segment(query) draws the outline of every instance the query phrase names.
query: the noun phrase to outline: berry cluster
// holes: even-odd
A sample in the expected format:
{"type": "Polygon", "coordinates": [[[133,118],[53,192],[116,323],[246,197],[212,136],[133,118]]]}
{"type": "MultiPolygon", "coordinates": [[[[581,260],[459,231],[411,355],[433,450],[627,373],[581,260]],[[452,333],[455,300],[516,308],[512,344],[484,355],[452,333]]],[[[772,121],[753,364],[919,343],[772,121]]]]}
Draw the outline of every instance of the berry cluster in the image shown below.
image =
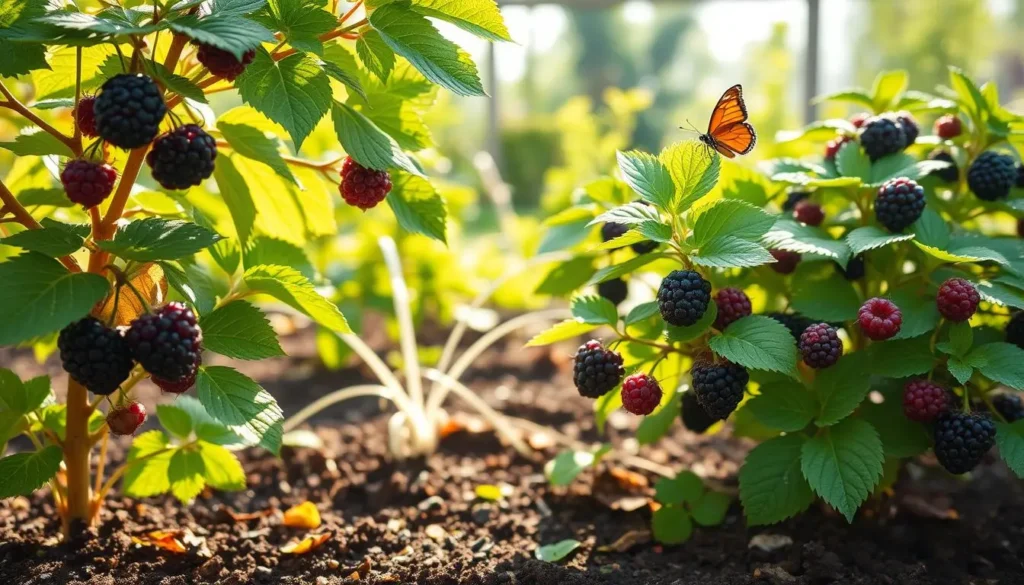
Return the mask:
{"type": "Polygon", "coordinates": [[[621,396],[624,408],[630,413],[642,416],[650,414],[659,405],[662,398],[663,392],[658,382],[647,374],[639,373],[627,377],[622,384],[621,396]]]}
{"type": "Polygon", "coordinates": [[[771,269],[780,274],[790,274],[795,271],[802,257],[800,253],[779,249],[771,249],[770,253],[776,261],[770,264],[771,269]]]}
{"type": "Polygon", "coordinates": [[[936,300],[938,310],[942,316],[951,321],[956,322],[967,321],[976,312],[980,299],[979,293],[973,284],[963,278],[955,277],[947,280],[940,286],[936,300]]]}
{"type": "Polygon", "coordinates": [[[877,220],[890,231],[894,233],[901,232],[918,220],[921,216],[925,207],[924,189],[914,181],[906,178],[896,178],[888,181],[882,185],[877,193],[874,207],[877,220]]]}
{"type": "Polygon", "coordinates": [[[105,163],[97,163],[82,159],[75,159],[67,163],[61,173],[60,178],[66,194],[73,203],[82,205],[86,210],[98,205],[112,193],[117,177],[117,173],[113,167],[105,163]]]}
{"type": "Polygon", "coordinates": [[[350,157],[346,157],[340,172],[341,180],[339,188],[342,197],[347,204],[363,210],[371,209],[384,200],[392,188],[390,174],[385,170],[377,170],[364,167],[350,157]]]}
{"type": "Polygon", "coordinates": [[[919,134],[918,124],[908,112],[901,112],[896,114],[885,114],[869,118],[865,120],[859,130],[859,137],[861,145],[871,161],[873,162],[885,156],[899,152],[915,142],[919,134]]]}
{"type": "Polygon", "coordinates": [[[189,123],[157,137],[145,160],[151,169],[153,178],[167,190],[179,190],[200,185],[202,181],[211,176],[214,170],[214,161],[217,155],[216,140],[197,125],[189,123]]]}
{"type": "Polygon", "coordinates": [[[95,124],[97,133],[106,141],[120,148],[131,149],[147,146],[155,138],[159,131],[159,126],[167,111],[161,90],[151,78],[142,74],[120,74],[109,79],[103,84],[94,104],[95,124]]]}
{"type": "Polygon", "coordinates": [[[980,199],[987,201],[995,201],[1005,199],[1009,196],[1011,190],[1018,181],[1017,166],[1012,156],[993,151],[985,151],[979,155],[969,167],[967,173],[967,184],[971,191],[980,199]]]}
{"type": "Polygon", "coordinates": [[[861,328],[870,339],[879,341],[891,338],[899,332],[902,324],[902,314],[898,307],[890,300],[881,298],[871,298],[863,304],[858,313],[858,323],[861,328]]]}
{"type": "Polygon", "coordinates": [[[808,366],[818,369],[830,367],[836,363],[843,354],[843,343],[834,327],[826,323],[818,323],[808,326],[802,333],[799,340],[799,347],[804,361],[808,366]]]}
{"type": "Polygon", "coordinates": [[[687,326],[695,324],[705,313],[711,300],[710,293],[712,285],[694,270],[677,270],[672,272],[663,279],[658,290],[657,297],[660,312],[665,322],[675,326],[687,326]]]}
{"type": "Polygon", "coordinates": [[[715,329],[724,330],[728,325],[752,313],[752,307],[750,299],[745,292],[736,288],[728,287],[719,290],[715,295],[714,300],[718,310],[714,324],[715,329]]]}
{"type": "Polygon", "coordinates": [[[211,45],[199,44],[196,59],[208,69],[212,75],[233,81],[244,72],[247,67],[255,58],[256,50],[252,49],[244,53],[241,60],[231,53],[211,45]]]}
{"type": "Polygon", "coordinates": [[[947,150],[937,149],[929,153],[928,160],[950,163],[948,167],[932,172],[932,176],[936,176],[946,183],[954,183],[959,180],[959,169],[953,156],[947,150]]]}
{"type": "Polygon", "coordinates": [[[747,370],[741,366],[733,363],[726,362],[721,364],[707,363],[696,363],[691,370],[693,389],[698,403],[706,414],[714,420],[721,420],[727,418],[736,408],[742,400],[749,378],[747,370]]]}
{"type": "Polygon", "coordinates": [[[623,357],[617,352],[604,348],[598,340],[591,340],[580,347],[574,357],[573,379],[576,387],[581,395],[590,398],[597,398],[616,388],[624,376],[623,357]]]}
{"type": "Polygon", "coordinates": [[[201,358],[202,333],[194,313],[190,308],[180,302],[171,302],[153,313],[143,315],[133,321],[126,335],[126,339],[135,358],[157,383],[164,382],[171,384],[176,384],[195,377],[201,358]]]}
{"type": "Polygon", "coordinates": [[[803,200],[795,205],[793,214],[795,219],[798,221],[811,226],[818,226],[824,221],[825,215],[821,205],[809,200],[803,200]]]}

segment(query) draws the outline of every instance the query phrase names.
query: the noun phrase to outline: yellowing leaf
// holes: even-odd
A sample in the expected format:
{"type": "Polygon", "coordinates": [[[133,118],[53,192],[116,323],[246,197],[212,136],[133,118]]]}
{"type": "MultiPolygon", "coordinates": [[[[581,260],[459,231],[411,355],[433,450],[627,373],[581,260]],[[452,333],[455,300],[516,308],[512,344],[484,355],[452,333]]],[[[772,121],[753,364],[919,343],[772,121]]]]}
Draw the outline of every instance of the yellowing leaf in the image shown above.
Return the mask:
{"type": "MultiPolygon", "coordinates": [[[[162,269],[157,263],[147,263],[135,270],[129,281],[151,306],[162,304],[166,297],[168,289],[168,284],[162,269]]],[[[134,292],[127,285],[120,289],[120,298],[116,301],[117,313],[114,325],[128,325],[133,320],[146,311],[134,292]]],[[[108,296],[98,317],[101,321],[108,322],[114,307],[116,294],[108,296]]]]}
{"type": "Polygon", "coordinates": [[[281,552],[287,554],[304,554],[317,548],[332,537],[332,533],[329,532],[317,535],[310,535],[299,541],[292,541],[284,545],[280,549],[281,552]]]}
{"type": "Polygon", "coordinates": [[[285,526],[310,530],[318,528],[321,524],[321,516],[316,506],[312,502],[306,501],[287,510],[284,514],[283,522],[285,526]]]}

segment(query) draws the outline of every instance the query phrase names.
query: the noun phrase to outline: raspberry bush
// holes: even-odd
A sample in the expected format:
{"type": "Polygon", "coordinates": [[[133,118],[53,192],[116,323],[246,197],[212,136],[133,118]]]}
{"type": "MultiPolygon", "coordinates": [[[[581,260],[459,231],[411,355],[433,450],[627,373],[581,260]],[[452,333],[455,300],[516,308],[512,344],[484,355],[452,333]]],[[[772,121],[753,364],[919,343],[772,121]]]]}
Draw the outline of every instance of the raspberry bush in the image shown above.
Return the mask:
{"type": "MultiPolygon", "coordinates": [[[[357,352],[378,372],[391,373],[353,332],[338,306],[348,274],[328,274],[327,260],[338,232],[362,224],[381,242],[389,273],[404,287],[394,237],[423,250],[422,237],[448,242],[448,204],[424,172],[432,167],[417,154],[433,145],[422,118],[441,88],[465,96],[485,95],[476,67],[464,51],[440,34],[433,20],[446,21],[491,41],[511,40],[495,3],[487,1],[318,2],[313,0],[209,0],[184,2],[52,4],[30,0],[9,0],[0,25],[5,58],[0,61],[0,122],[21,132],[1,145],[0,161],[7,172],[0,187],[0,344],[32,347],[40,359],[56,351],[70,378],[65,403],[59,403],[47,377],[21,381],[12,371],[0,370],[0,454],[14,436],[26,435],[35,449],[0,457],[0,497],[20,496],[48,484],[67,536],[95,521],[106,497],[117,484],[131,497],[170,493],[186,503],[206,489],[243,490],[246,478],[233,449],[253,445],[278,453],[287,424],[272,395],[234,368],[203,363],[204,352],[249,361],[284,355],[265,310],[269,302],[315,323],[322,335],[357,352]],[[151,416],[133,396],[138,384],[151,382],[166,394],[151,416]],[[107,443],[134,435],[126,463],[106,470],[107,443]],[[234,101],[213,101],[210,94],[233,92],[234,101]]],[[[406,391],[388,376],[370,393],[399,402],[407,416],[391,425],[395,453],[419,453],[437,441],[418,378],[406,391]]],[[[411,323],[407,309],[395,306],[403,323],[411,323]]]]}
{"type": "MultiPolygon", "coordinates": [[[[657,381],[664,392],[659,406],[639,422],[635,436],[641,445],[657,441],[677,420],[695,434],[722,428],[762,442],[748,456],[739,474],[739,496],[749,524],[773,524],[799,513],[819,499],[852,521],[862,503],[894,482],[904,461],[932,450],[935,472],[966,473],[997,451],[1018,475],[1024,476],[1024,423],[1016,421],[1024,379],[1021,322],[1013,313],[1024,308],[1024,245],[1016,228],[1024,213],[1024,191],[1008,186],[1009,171],[1024,140],[1024,118],[1005,110],[992,83],[979,87],[960,70],[950,69],[950,84],[933,95],[909,90],[906,72],[883,72],[870,90],[853,89],[821,99],[855,104],[862,111],[851,119],[829,119],[779,136],[792,150],[817,155],[764,161],[757,172],[688,140],[653,154],[620,151],[609,189],[580,189],[572,207],[547,222],[560,230],[572,221],[584,234],[583,244],[570,243],[571,257],[548,275],[576,290],[571,300],[572,317],[533,339],[535,345],[588,335],[620,360],[627,379],[640,374],[657,381]],[[592,292],[614,278],[645,283],[618,306],[592,292]],[[646,239],[661,245],[648,253],[630,252],[629,245],[646,239]],[[966,177],[975,170],[977,194],[966,177]],[[609,234],[608,225],[628,226],[609,234]]],[[[666,527],[680,516],[677,508],[665,505],[653,512],[654,537],[673,543],[681,534],[666,527]]],[[[624,400],[620,385],[593,401],[598,431],[624,400]]],[[[560,456],[549,471],[555,484],[579,469],[560,456]]],[[[583,460],[594,462],[614,448],[607,443],[583,460]]]]}

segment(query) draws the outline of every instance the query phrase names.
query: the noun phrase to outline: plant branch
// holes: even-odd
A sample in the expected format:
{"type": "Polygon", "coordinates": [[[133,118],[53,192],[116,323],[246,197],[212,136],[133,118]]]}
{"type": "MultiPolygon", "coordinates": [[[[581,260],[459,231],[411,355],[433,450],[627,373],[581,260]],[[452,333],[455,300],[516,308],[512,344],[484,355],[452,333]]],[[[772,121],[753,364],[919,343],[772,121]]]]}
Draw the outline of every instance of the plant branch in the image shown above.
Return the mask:
{"type": "Polygon", "coordinates": [[[4,106],[17,112],[46,132],[53,136],[68,147],[75,156],[81,156],[82,152],[81,141],[68,136],[57,130],[52,126],[44,121],[16,98],[4,84],[0,80],[0,94],[4,95],[6,101],[0,103],[4,106]]]}

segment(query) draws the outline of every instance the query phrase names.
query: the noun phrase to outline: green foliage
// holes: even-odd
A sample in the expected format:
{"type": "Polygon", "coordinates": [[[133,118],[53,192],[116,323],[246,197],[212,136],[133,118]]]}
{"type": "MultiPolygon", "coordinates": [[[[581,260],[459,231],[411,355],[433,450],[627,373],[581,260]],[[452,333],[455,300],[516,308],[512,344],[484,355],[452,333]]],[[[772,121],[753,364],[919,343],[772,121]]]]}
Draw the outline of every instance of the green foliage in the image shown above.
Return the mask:
{"type": "Polygon", "coordinates": [[[700,478],[692,472],[684,470],[673,478],[661,478],[655,485],[655,499],[661,506],[652,514],[652,532],[657,541],[666,544],[680,544],[687,541],[692,536],[693,524],[708,527],[721,525],[732,500],[727,495],[717,492],[706,490],[700,478]]]}

